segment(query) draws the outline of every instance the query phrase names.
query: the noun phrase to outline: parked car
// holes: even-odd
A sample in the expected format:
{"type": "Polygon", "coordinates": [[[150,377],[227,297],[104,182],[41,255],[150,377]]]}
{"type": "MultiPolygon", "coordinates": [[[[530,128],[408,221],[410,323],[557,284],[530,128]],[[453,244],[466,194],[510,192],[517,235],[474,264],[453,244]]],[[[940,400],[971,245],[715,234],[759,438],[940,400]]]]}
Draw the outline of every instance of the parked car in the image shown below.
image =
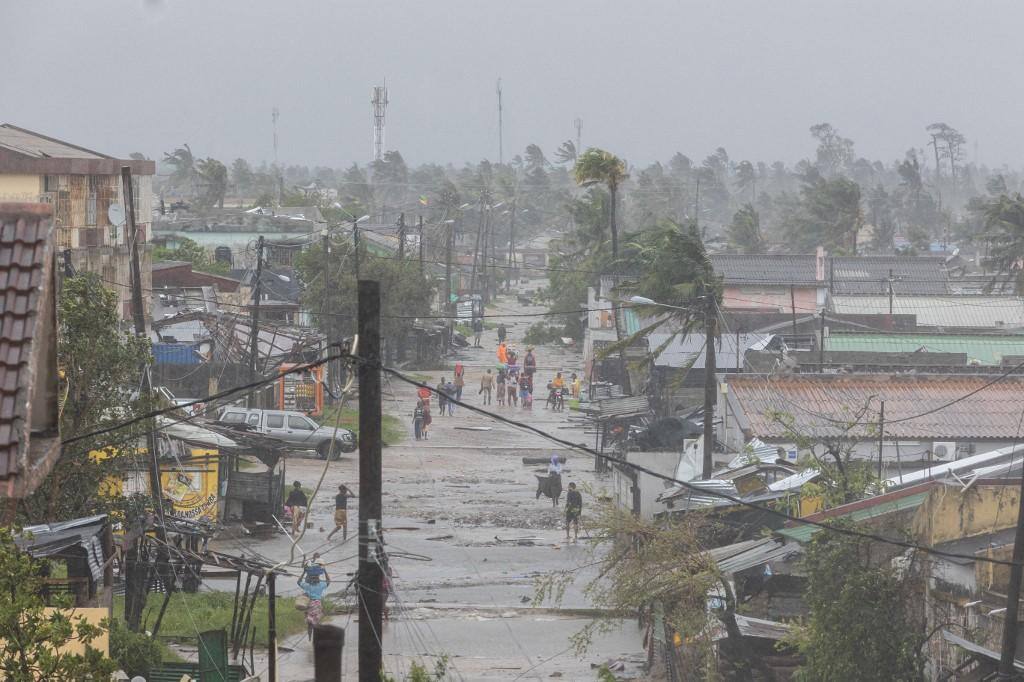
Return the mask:
{"type": "Polygon", "coordinates": [[[331,444],[334,439],[333,455],[353,452],[357,446],[355,434],[347,429],[321,425],[301,412],[291,411],[229,407],[222,408],[217,421],[231,425],[244,425],[253,431],[273,437],[288,443],[290,448],[315,450],[321,458],[326,458],[331,450],[331,444]]]}

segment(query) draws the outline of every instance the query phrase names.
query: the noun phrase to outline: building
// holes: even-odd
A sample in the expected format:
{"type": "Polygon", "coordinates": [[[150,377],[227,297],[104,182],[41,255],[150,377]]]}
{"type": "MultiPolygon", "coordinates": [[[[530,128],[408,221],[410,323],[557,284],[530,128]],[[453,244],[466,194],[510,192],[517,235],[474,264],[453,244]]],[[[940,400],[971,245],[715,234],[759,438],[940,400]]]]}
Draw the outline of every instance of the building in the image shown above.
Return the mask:
{"type": "MultiPolygon", "coordinates": [[[[130,317],[130,254],[126,227],[111,224],[109,210],[112,205],[124,206],[120,168],[126,166],[132,169],[135,213],[141,244],[145,245],[150,237],[152,178],[155,172],[155,162],[142,160],[122,160],[63,141],[8,124],[1,124],[0,129],[0,201],[44,202],[51,205],[56,249],[70,254],[70,262],[76,270],[96,272],[120,294],[124,318],[130,317]]],[[[151,287],[149,248],[140,248],[143,288],[151,287]]]]}
{"type": "Polygon", "coordinates": [[[1024,357],[1024,335],[1005,334],[875,333],[856,332],[852,333],[831,333],[825,336],[825,352],[853,352],[891,354],[913,354],[919,356],[939,354],[955,354],[963,356],[963,365],[999,366],[1009,362],[1017,365],[1024,357]]]}
{"type": "Polygon", "coordinates": [[[0,399],[0,499],[13,500],[30,495],[49,472],[61,454],[59,432],[55,259],[51,218],[52,207],[42,204],[0,204],[0,399]]]}
{"type": "Polygon", "coordinates": [[[807,374],[771,376],[747,374],[725,375],[720,403],[724,427],[720,437],[730,450],[738,450],[753,437],[782,448],[792,460],[805,453],[797,452],[794,433],[821,443],[850,449],[855,459],[878,460],[881,429],[882,459],[891,473],[908,472],[1013,444],[1019,437],[1020,414],[1024,409],[1024,377],[1010,375],[994,383],[992,375],[845,374],[807,374]]]}
{"type": "Polygon", "coordinates": [[[916,328],[929,327],[935,330],[1024,330],[1024,299],[1018,296],[998,295],[896,295],[892,296],[876,294],[872,295],[836,295],[831,298],[830,310],[838,314],[887,314],[916,316],[916,328]]]}

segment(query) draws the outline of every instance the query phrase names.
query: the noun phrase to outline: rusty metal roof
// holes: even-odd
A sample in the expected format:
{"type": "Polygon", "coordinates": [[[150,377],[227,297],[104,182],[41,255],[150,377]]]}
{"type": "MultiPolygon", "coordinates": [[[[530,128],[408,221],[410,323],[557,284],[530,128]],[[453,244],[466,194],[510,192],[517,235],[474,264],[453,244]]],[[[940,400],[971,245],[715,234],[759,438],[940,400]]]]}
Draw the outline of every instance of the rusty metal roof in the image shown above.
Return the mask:
{"type": "Polygon", "coordinates": [[[0,124],[0,172],[9,173],[52,174],[104,174],[111,175],[119,173],[121,166],[130,166],[134,175],[155,175],[155,162],[150,160],[123,160],[45,135],[9,124],[0,124]]]}
{"type": "Polygon", "coordinates": [[[877,437],[873,431],[879,420],[880,401],[885,400],[885,437],[891,439],[934,440],[1015,440],[1018,436],[1018,426],[1024,406],[1024,376],[1007,376],[994,382],[992,375],[835,375],[820,374],[767,377],[762,375],[728,375],[729,404],[748,436],[776,442],[787,440],[786,431],[780,421],[792,419],[793,429],[807,437],[845,437],[857,440],[877,437]],[[961,398],[959,402],[947,407],[942,406],[961,398]],[[937,409],[934,413],[916,416],[937,409]]]}
{"type": "Polygon", "coordinates": [[[21,496],[51,468],[60,449],[56,433],[32,434],[41,426],[56,425],[56,416],[32,412],[37,383],[53,382],[53,406],[56,398],[55,304],[54,299],[50,207],[42,204],[0,204],[0,480],[7,482],[0,495],[21,496]]]}

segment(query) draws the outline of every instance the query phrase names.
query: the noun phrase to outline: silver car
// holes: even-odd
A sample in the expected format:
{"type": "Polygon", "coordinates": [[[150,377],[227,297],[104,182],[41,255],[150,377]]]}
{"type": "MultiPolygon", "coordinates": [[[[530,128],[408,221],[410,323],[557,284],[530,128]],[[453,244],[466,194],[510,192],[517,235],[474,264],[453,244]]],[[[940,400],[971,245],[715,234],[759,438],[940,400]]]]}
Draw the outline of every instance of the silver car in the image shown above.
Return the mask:
{"type": "Polygon", "coordinates": [[[357,447],[355,434],[348,429],[322,426],[301,412],[233,407],[226,407],[220,412],[219,421],[229,424],[245,424],[252,430],[278,439],[288,443],[291,448],[313,450],[317,452],[321,458],[326,458],[332,450],[332,439],[334,442],[333,451],[335,458],[341,453],[352,453],[357,447]]]}

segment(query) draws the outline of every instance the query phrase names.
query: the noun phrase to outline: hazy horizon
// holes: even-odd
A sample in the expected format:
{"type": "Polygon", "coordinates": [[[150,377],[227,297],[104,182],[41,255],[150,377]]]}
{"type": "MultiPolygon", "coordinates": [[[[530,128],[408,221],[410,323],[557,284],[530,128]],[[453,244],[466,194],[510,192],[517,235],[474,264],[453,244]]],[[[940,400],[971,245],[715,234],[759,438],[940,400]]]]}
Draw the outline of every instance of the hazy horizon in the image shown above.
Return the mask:
{"type": "Polygon", "coordinates": [[[499,157],[495,84],[501,76],[504,93],[504,148],[506,161],[534,142],[550,155],[561,142],[575,138],[573,119],[583,118],[583,145],[607,148],[637,165],[667,159],[678,150],[698,160],[723,145],[733,159],[794,162],[814,154],[808,127],[826,121],[855,142],[857,155],[890,162],[927,143],[925,125],[943,120],[967,136],[966,160],[994,166],[1016,166],[1024,153],[1024,141],[1015,124],[1024,108],[1024,93],[1011,86],[1022,48],[1011,33],[1024,17],[1024,6],[1003,2],[985,4],[983,12],[949,1],[867,2],[838,6],[807,2],[678,2],[650,0],[637,8],[604,1],[546,3],[534,0],[500,4],[456,0],[412,5],[390,1],[362,5],[322,2],[288,4],[260,0],[202,3],[195,0],[95,1],[87,3],[10,3],[0,13],[11,30],[2,45],[0,120],[116,155],[139,151],[154,159],[187,141],[197,156],[258,161],[273,159],[271,109],[278,107],[281,163],[341,167],[371,159],[370,92],[386,78],[389,91],[386,149],[398,149],[409,163],[460,164],[499,157]]]}

